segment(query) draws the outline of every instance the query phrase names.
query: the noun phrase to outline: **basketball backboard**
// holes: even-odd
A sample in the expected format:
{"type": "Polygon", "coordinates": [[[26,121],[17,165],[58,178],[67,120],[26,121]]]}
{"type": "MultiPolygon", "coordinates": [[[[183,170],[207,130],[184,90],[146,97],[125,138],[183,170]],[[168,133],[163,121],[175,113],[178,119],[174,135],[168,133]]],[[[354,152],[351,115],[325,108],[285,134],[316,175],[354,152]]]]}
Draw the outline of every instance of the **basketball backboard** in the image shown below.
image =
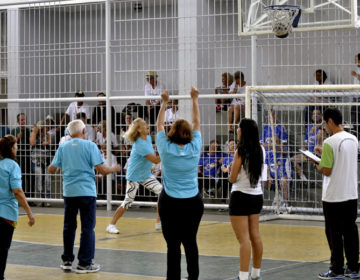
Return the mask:
{"type": "Polygon", "coordinates": [[[293,28],[293,32],[324,30],[351,28],[359,27],[360,25],[357,8],[357,0],[238,0],[239,26],[239,36],[259,35],[272,33],[271,22],[267,14],[264,10],[265,7],[273,5],[299,5],[302,11],[300,20],[297,28],[293,28]]]}

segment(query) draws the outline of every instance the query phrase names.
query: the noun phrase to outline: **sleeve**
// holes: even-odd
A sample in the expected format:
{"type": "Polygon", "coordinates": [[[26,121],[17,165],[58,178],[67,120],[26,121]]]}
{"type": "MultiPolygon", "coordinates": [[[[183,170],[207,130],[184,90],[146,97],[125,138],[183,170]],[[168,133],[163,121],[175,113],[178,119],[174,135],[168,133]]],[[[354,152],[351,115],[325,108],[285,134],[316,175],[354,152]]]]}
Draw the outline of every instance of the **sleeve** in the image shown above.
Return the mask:
{"type": "Polygon", "coordinates": [[[202,139],[201,132],[196,130],[194,130],[193,133],[193,138],[192,143],[194,144],[196,151],[196,152],[200,153],[201,152],[202,144],[202,139]]]}
{"type": "Polygon", "coordinates": [[[22,188],[21,174],[21,170],[18,164],[14,162],[14,166],[13,170],[10,175],[10,186],[12,190],[15,189],[22,188]]]}
{"type": "Polygon", "coordinates": [[[71,116],[72,106],[73,102],[72,104],[71,102],[67,109],[65,113],[66,114],[70,116],[71,116]]]}
{"type": "Polygon", "coordinates": [[[332,168],[334,163],[334,156],[332,147],[327,143],[324,143],[323,146],[322,154],[320,163],[318,164],[322,167],[328,168],[332,168]]]}
{"type": "Polygon", "coordinates": [[[282,143],[286,143],[288,139],[288,136],[286,130],[284,126],[279,126],[281,127],[280,131],[280,135],[278,135],[278,136],[282,143]]]}
{"type": "Polygon", "coordinates": [[[63,147],[61,146],[59,146],[51,163],[51,165],[58,168],[62,168],[62,151],[63,147]]]}
{"type": "Polygon", "coordinates": [[[156,136],[156,145],[160,155],[161,154],[162,154],[164,150],[165,145],[167,140],[167,138],[165,134],[165,131],[163,130],[161,131],[159,131],[156,136]]]}
{"type": "Polygon", "coordinates": [[[154,152],[153,147],[152,149],[151,139],[148,138],[147,141],[141,141],[136,143],[137,146],[136,147],[137,153],[144,157],[154,152]]]}
{"type": "Polygon", "coordinates": [[[91,163],[92,166],[96,166],[100,164],[104,163],[104,161],[99,149],[98,148],[93,142],[89,142],[90,144],[90,150],[89,148],[91,163]]]}

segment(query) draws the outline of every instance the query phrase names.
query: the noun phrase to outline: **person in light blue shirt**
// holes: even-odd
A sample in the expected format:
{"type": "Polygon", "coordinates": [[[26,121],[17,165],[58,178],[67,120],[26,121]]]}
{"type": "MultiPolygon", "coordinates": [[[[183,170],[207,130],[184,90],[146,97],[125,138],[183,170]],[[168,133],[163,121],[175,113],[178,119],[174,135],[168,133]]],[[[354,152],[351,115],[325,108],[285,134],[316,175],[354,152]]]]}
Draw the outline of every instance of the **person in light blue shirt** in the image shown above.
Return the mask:
{"type": "Polygon", "coordinates": [[[1,234],[0,245],[0,280],[5,279],[4,275],[8,253],[10,247],[15,226],[16,226],[18,218],[18,202],[23,207],[26,212],[29,219],[28,225],[30,226],[34,225],[35,220],[22,189],[21,170],[16,160],[16,154],[18,149],[17,140],[13,135],[7,135],[0,139],[0,230],[1,234]]]}
{"type": "Polygon", "coordinates": [[[64,206],[65,210],[64,217],[64,226],[63,233],[64,251],[62,255],[62,259],[63,263],[60,267],[66,272],[71,271],[74,258],[73,249],[75,236],[77,225],[77,214],[80,210],[81,228],[80,246],[78,254],[79,263],[75,271],[78,273],[83,273],[96,272],[100,270],[100,265],[93,263],[95,248],[95,234],[94,230],[96,221],[96,184],[94,168],[104,176],[111,173],[120,171],[120,165],[117,164],[111,167],[104,165],[102,156],[95,143],[85,140],[86,126],[81,120],[74,120],[68,124],[68,130],[72,139],[60,145],[48,169],[51,174],[55,173],[58,167],[62,169],[63,179],[63,186],[64,206]]]}
{"type": "Polygon", "coordinates": [[[184,245],[187,263],[188,279],[197,280],[199,276],[199,272],[198,249],[196,239],[197,232],[204,209],[204,205],[198,187],[197,170],[202,144],[202,140],[200,130],[200,115],[198,101],[199,90],[191,88],[192,106],[192,119],[193,127],[185,119],[178,119],[173,123],[167,136],[166,136],[164,123],[166,106],[169,100],[169,93],[166,91],[161,94],[162,102],[157,121],[157,131],[156,144],[162,163],[162,171],[164,188],[159,197],[159,211],[161,222],[163,235],[167,243],[167,279],[181,279],[181,273],[180,265],[181,255],[181,244],[184,245]]]}
{"type": "MultiPolygon", "coordinates": [[[[106,232],[113,234],[119,234],[119,231],[116,227],[116,223],[131,205],[135,198],[135,197],[140,184],[157,195],[162,191],[162,186],[156,178],[156,177],[151,174],[152,164],[156,164],[160,162],[160,157],[155,154],[152,144],[152,140],[149,134],[149,128],[147,123],[141,118],[138,118],[133,121],[125,135],[128,140],[133,143],[130,155],[128,167],[126,173],[126,179],[127,181],[125,198],[123,202],[117,209],[114,214],[111,223],[106,227],[106,232]]],[[[155,225],[156,230],[161,230],[160,218],[158,214],[155,225]]]]}

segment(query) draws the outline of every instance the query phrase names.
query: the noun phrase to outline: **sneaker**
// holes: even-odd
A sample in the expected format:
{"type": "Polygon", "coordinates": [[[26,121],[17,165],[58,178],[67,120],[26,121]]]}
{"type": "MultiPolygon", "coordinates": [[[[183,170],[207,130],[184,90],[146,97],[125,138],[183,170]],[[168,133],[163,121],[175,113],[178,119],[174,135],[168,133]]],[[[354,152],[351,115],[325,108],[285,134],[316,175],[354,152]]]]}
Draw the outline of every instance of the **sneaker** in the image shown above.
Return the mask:
{"type": "Polygon", "coordinates": [[[87,273],[94,273],[99,271],[101,267],[99,264],[92,263],[92,264],[86,266],[82,266],[78,265],[75,270],[76,273],[84,274],[87,273]]]}
{"type": "Polygon", "coordinates": [[[112,234],[119,234],[119,230],[117,229],[115,225],[111,224],[109,224],[106,229],[106,232],[112,234]]]}
{"type": "Polygon", "coordinates": [[[360,279],[360,273],[356,271],[351,271],[347,266],[344,272],[344,276],[352,279],[360,279]]]}
{"type": "Polygon", "coordinates": [[[320,273],[318,276],[319,279],[330,279],[341,280],[345,279],[345,276],[341,274],[335,274],[330,268],[328,271],[324,273],[320,273]]]}
{"type": "Polygon", "coordinates": [[[64,261],[62,265],[60,265],[60,268],[65,272],[71,272],[72,270],[72,262],[68,261],[64,261]]]}
{"type": "Polygon", "coordinates": [[[259,280],[263,279],[259,276],[258,276],[254,278],[251,277],[251,275],[249,275],[249,280],[259,280]]]}
{"type": "Polygon", "coordinates": [[[159,223],[155,223],[155,229],[157,230],[161,230],[162,229],[161,222],[157,222],[159,223]]]}

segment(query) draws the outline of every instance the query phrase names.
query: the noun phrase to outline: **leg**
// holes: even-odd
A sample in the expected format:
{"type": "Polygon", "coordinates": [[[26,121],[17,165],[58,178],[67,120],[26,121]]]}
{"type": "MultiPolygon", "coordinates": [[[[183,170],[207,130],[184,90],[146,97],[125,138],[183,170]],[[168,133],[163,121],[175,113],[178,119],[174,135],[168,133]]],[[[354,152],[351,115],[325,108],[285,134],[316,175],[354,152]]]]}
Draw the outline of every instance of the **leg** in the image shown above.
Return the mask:
{"type": "Polygon", "coordinates": [[[280,179],[280,183],[281,189],[283,193],[283,199],[286,204],[288,203],[289,195],[289,179],[285,177],[283,177],[280,179]]]}
{"type": "MultiPolygon", "coordinates": [[[[157,195],[159,195],[160,194],[162,190],[162,186],[161,183],[154,177],[152,176],[140,184],[144,185],[143,186],[157,195]]],[[[157,207],[157,214],[156,223],[159,223],[160,221],[160,217],[158,211],[158,205],[157,207]]]]}
{"type": "Polygon", "coordinates": [[[238,124],[240,120],[240,105],[236,105],[235,107],[235,111],[234,116],[235,114],[234,120],[235,118],[235,124],[238,124]]]}
{"type": "Polygon", "coordinates": [[[11,244],[14,228],[13,226],[8,223],[4,220],[0,218],[0,279],[4,279],[4,273],[5,271],[8,254],[9,249],[11,244]]]}
{"type": "Polygon", "coordinates": [[[262,241],[259,230],[259,214],[249,215],[249,226],[250,238],[252,247],[253,263],[253,267],[259,269],[261,268],[262,257],[263,251],[263,246],[262,241]]]}
{"type": "Polygon", "coordinates": [[[234,106],[232,105],[230,105],[228,109],[227,115],[228,119],[229,131],[233,131],[234,129],[233,122],[233,118],[234,106]]]}
{"type": "Polygon", "coordinates": [[[251,243],[249,233],[249,221],[248,216],[230,216],[231,223],[235,234],[238,241],[240,245],[240,271],[246,272],[249,271],[249,266],[251,254],[251,243]]]}
{"type": "Polygon", "coordinates": [[[95,248],[95,234],[94,230],[96,223],[96,197],[79,197],[79,204],[81,224],[81,230],[80,245],[78,254],[79,264],[81,266],[86,266],[91,264],[94,258],[95,248]]]}
{"type": "Polygon", "coordinates": [[[78,211],[77,198],[68,197],[64,197],[64,206],[65,210],[64,217],[64,224],[63,235],[64,251],[62,257],[63,262],[68,261],[73,262],[74,258],[73,250],[74,244],[75,234],[77,226],[77,215],[78,211]]]}
{"type": "Polygon", "coordinates": [[[291,158],[291,162],[294,167],[297,174],[298,174],[299,178],[302,178],[303,176],[303,171],[301,167],[301,165],[303,162],[303,156],[300,154],[298,154],[292,157],[291,158]]]}

